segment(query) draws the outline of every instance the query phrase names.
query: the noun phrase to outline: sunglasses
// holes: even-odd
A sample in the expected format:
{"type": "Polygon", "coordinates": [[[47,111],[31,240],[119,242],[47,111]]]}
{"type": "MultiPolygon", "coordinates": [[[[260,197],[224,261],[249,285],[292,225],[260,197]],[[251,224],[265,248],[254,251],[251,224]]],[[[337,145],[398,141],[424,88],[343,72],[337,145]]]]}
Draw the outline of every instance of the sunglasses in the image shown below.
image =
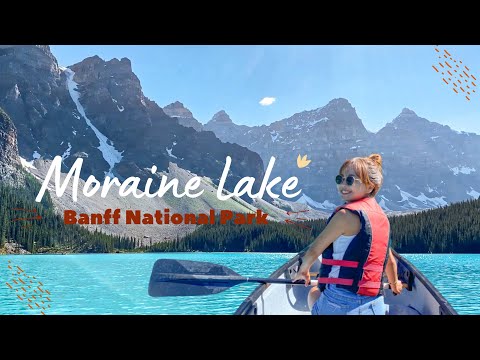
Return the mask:
{"type": "Polygon", "coordinates": [[[340,185],[341,184],[342,184],[345,179],[346,185],[351,186],[352,186],[356,179],[357,180],[361,182],[361,180],[354,177],[355,176],[350,175],[345,178],[341,175],[337,175],[335,179],[336,184],[340,185]]]}

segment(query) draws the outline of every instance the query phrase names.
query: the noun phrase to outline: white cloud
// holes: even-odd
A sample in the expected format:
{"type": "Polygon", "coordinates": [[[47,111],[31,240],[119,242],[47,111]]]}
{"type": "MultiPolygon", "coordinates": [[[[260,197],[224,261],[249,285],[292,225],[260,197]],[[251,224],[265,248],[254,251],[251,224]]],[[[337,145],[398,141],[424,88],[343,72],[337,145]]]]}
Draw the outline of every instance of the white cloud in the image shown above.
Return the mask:
{"type": "Polygon", "coordinates": [[[265,97],[258,103],[263,106],[268,106],[273,104],[276,100],[276,98],[274,97],[265,97]]]}

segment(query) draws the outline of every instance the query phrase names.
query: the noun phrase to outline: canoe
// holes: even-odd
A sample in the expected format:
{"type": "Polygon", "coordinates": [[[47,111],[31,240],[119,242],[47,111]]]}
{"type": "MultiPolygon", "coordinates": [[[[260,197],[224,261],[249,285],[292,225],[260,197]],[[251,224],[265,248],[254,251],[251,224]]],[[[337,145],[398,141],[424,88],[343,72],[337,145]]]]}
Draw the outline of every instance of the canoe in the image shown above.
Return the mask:
{"type": "MultiPolygon", "coordinates": [[[[423,274],[408,261],[394,251],[397,262],[397,270],[399,279],[408,286],[400,294],[395,296],[389,288],[384,290],[385,301],[387,309],[387,315],[457,315],[456,311],[423,274]]],[[[241,303],[234,315],[309,315],[310,311],[307,304],[307,297],[310,287],[294,285],[261,284],[241,303]]],[[[286,279],[293,278],[299,266],[300,253],[273,273],[269,278],[286,279]]],[[[320,260],[317,260],[310,270],[313,273],[318,273],[320,266],[320,260]]],[[[383,281],[387,283],[386,276],[383,281]]]]}

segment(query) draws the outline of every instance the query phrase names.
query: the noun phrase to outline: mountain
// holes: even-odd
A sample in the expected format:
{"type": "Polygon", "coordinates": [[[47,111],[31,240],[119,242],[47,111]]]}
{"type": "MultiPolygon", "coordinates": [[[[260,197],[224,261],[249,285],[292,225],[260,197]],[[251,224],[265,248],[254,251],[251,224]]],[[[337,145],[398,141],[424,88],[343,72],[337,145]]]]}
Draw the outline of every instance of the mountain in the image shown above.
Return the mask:
{"type": "MultiPolygon", "coordinates": [[[[217,187],[227,156],[232,156],[232,164],[225,188],[231,191],[240,178],[251,176],[261,180],[271,156],[275,157],[275,164],[270,179],[280,175],[284,179],[297,176],[302,193],[295,200],[301,205],[329,211],[341,202],[333,180],[344,159],[376,152],[383,155],[385,180],[384,185],[377,197],[384,209],[390,211],[408,211],[428,208],[479,196],[480,164],[480,135],[460,132],[418,116],[412,110],[406,109],[376,133],[369,132],[348,100],[341,98],[331,100],[323,107],[298,113],[268,125],[250,127],[236,124],[224,109],[218,112],[203,126],[182,103],[177,101],[162,108],[145,96],[140,81],[133,72],[130,60],[125,58],[106,61],[95,55],[66,68],[60,67],[49,46],[0,46],[0,105],[11,118],[17,133],[19,154],[26,164],[39,161],[50,161],[56,155],[63,155],[63,172],[67,172],[77,158],[84,158],[81,176],[84,181],[92,174],[101,181],[106,174],[117,176],[121,181],[128,177],[139,176],[142,186],[152,177],[152,187],[158,186],[163,173],[169,173],[174,167],[209,179],[217,187]],[[298,155],[307,155],[311,163],[300,170],[296,162],[298,155]],[[151,165],[157,165],[158,172],[151,174],[151,165]]],[[[271,189],[279,194],[281,183],[271,189]]]]}
{"type": "Polygon", "coordinates": [[[175,117],[178,119],[178,123],[183,126],[187,127],[191,127],[198,131],[203,131],[203,126],[198,120],[194,118],[192,112],[188,109],[181,103],[181,102],[177,101],[164,107],[163,110],[165,114],[171,117],[175,117]]]}
{"type": "MultiPolygon", "coordinates": [[[[0,50],[0,105],[9,113],[15,124],[18,132],[19,154],[28,161],[34,158],[51,159],[56,155],[62,155],[65,172],[79,156],[84,159],[81,177],[85,180],[91,175],[101,180],[107,174],[116,176],[121,180],[131,176],[139,176],[142,187],[151,175],[150,168],[155,164],[160,171],[169,169],[170,162],[175,162],[180,167],[211,178],[214,183],[218,184],[227,156],[232,158],[231,169],[224,188],[231,190],[241,177],[252,176],[258,179],[264,178],[263,163],[259,155],[239,145],[222,143],[211,131],[197,132],[193,128],[180,125],[176,119],[169,116],[158,105],[143,94],[139,79],[132,71],[130,60],[126,58],[105,61],[95,55],[67,68],[59,67],[48,46],[3,46],[0,50]]],[[[160,177],[154,176],[152,185],[159,185],[160,177]]],[[[257,190],[260,184],[254,184],[257,190]]]]}
{"type": "Polygon", "coordinates": [[[397,204],[403,208],[414,208],[435,207],[467,199],[480,197],[480,136],[473,133],[460,132],[452,130],[449,126],[441,125],[418,116],[414,111],[405,108],[396,118],[375,134],[375,142],[385,158],[385,180],[388,185],[382,192],[382,197],[386,204],[397,204]]]}
{"type": "Polygon", "coordinates": [[[103,156],[117,159],[109,162],[110,169],[115,168],[114,174],[122,179],[131,176],[137,176],[145,180],[152,174],[148,169],[154,164],[161,170],[167,170],[170,162],[174,162],[184,169],[188,169],[202,176],[207,176],[218,184],[227,156],[232,156],[232,175],[227,177],[226,188],[231,190],[239,179],[245,176],[263,177],[263,163],[258,154],[236,144],[224,144],[210,132],[197,132],[192,128],[179,125],[177,121],[165,114],[161,107],[144,96],[138,79],[131,69],[130,61],[125,58],[120,60],[114,59],[106,62],[98,57],[92,57],[70,67],[69,78],[70,89],[73,82],[77,83],[81,95],[77,104],[86,109],[86,116],[91,122],[111,143],[111,152],[116,151],[116,156],[103,156]]]}
{"type": "Polygon", "coordinates": [[[241,141],[240,142],[235,138],[235,134],[242,134],[250,129],[250,127],[243,125],[238,125],[233,122],[228,114],[223,110],[221,110],[214,115],[213,118],[204,125],[204,131],[213,131],[222,141],[226,142],[237,143],[242,145],[245,142],[241,141]]]}
{"type": "Polygon", "coordinates": [[[384,184],[376,199],[387,212],[418,210],[441,206],[445,204],[480,197],[480,136],[473,133],[458,132],[448,127],[419,117],[411,110],[405,109],[392,121],[376,133],[368,132],[349,101],[340,97],[317,109],[304,111],[269,125],[253,126],[237,125],[224,112],[204,125],[204,129],[213,131],[223,142],[235,142],[260,154],[265,164],[271,156],[276,156],[276,164],[272,176],[298,176],[303,193],[295,200],[318,209],[331,210],[341,203],[333,180],[343,162],[349,158],[377,153],[383,155],[384,167],[384,184]],[[307,155],[312,162],[305,168],[299,169],[296,164],[297,155],[307,155]]]}
{"type": "Polygon", "coordinates": [[[8,115],[0,107],[0,182],[8,185],[15,186],[23,185],[24,181],[24,176],[22,173],[20,159],[18,154],[17,137],[16,128],[8,115]]]}
{"type": "MultiPolygon", "coordinates": [[[[281,203],[282,209],[260,200],[256,205],[237,197],[224,201],[218,200],[215,193],[228,155],[233,159],[223,189],[232,191],[239,179],[249,176],[262,180],[264,174],[264,163],[258,154],[237,144],[221,142],[212,131],[197,131],[192,127],[181,125],[181,120],[191,117],[191,124],[195,125],[192,113],[178,102],[162,108],[145,96],[139,80],[132,70],[130,60],[126,58],[105,61],[96,55],[68,67],[61,67],[47,46],[0,46],[0,105],[11,117],[1,114],[0,141],[0,174],[10,182],[15,181],[14,166],[20,167],[19,158],[27,170],[42,183],[53,159],[57,154],[62,156],[62,180],[76,159],[83,158],[83,164],[80,177],[78,202],[73,201],[71,181],[62,197],[56,197],[52,180],[48,187],[56,210],[60,215],[66,209],[88,214],[104,212],[108,208],[134,209],[152,213],[167,208],[173,213],[208,213],[209,209],[243,212],[255,212],[257,208],[267,209],[271,213],[269,220],[283,221],[288,218],[286,211],[306,208],[287,201],[281,203]],[[133,176],[141,178],[140,188],[151,178],[150,188],[154,193],[163,177],[179,179],[179,192],[194,175],[203,179],[200,188],[205,192],[200,198],[179,200],[169,190],[162,198],[138,199],[132,196],[121,197],[115,189],[105,197],[100,196],[101,190],[91,197],[85,197],[81,191],[86,180],[91,174],[101,182],[106,175],[115,176],[121,181],[133,176]],[[158,168],[153,175],[151,171],[153,164],[158,168]]],[[[110,234],[131,236],[155,242],[182,236],[194,229],[194,225],[88,225],[92,230],[98,228],[110,234]]],[[[325,213],[311,209],[306,218],[326,217],[325,213]]],[[[258,191],[260,180],[255,182],[253,192],[258,191]]]]}
{"type": "Polygon", "coordinates": [[[64,157],[64,171],[68,169],[78,157],[89,157],[83,168],[86,176],[91,174],[99,178],[103,177],[104,171],[108,166],[103,157],[101,152],[96,149],[99,145],[95,132],[86,124],[85,120],[79,114],[67,88],[67,78],[65,72],[60,69],[48,46],[4,46],[0,51],[0,105],[12,118],[17,128],[19,155],[29,161],[39,157],[50,159],[57,155],[64,157]]]}
{"type": "Polygon", "coordinates": [[[260,154],[264,162],[272,156],[276,159],[275,167],[271,177],[278,176],[284,177],[297,176],[302,189],[302,194],[297,200],[320,209],[333,209],[338,201],[333,180],[342,162],[351,153],[350,144],[359,141],[368,141],[372,135],[365,128],[350,103],[344,99],[335,99],[322,108],[295,114],[288,118],[266,125],[252,127],[235,124],[226,113],[217,113],[203,128],[213,131],[224,142],[235,142],[260,154]],[[313,161],[306,168],[298,169],[296,161],[299,154],[308,156],[313,161]]]}
{"type": "MultiPolygon", "coordinates": [[[[221,210],[230,210],[234,212],[256,212],[257,209],[261,209],[268,214],[267,220],[284,222],[288,219],[296,221],[296,215],[289,215],[287,211],[309,210],[302,213],[302,217],[311,219],[326,218],[329,214],[306,207],[301,204],[281,200],[277,200],[276,206],[269,203],[264,200],[255,200],[251,204],[235,196],[228,200],[222,202],[217,198],[216,193],[218,188],[209,177],[201,177],[201,182],[198,190],[203,190],[202,196],[191,199],[182,200],[177,198],[169,191],[164,196],[151,198],[145,197],[138,199],[132,196],[124,197],[119,196],[117,191],[109,191],[105,197],[101,196],[101,189],[91,197],[87,197],[79,190],[78,195],[78,201],[74,202],[72,198],[72,186],[71,181],[62,197],[54,196],[54,181],[50,180],[49,187],[51,197],[59,214],[63,215],[65,209],[87,214],[104,213],[106,209],[122,209],[122,220],[115,226],[104,224],[87,226],[91,230],[100,229],[106,233],[121,236],[132,236],[136,238],[143,244],[148,244],[168,240],[174,240],[195,230],[196,225],[188,224],[150,224],[146,225],[140,224],[134,226],[125,224],[124,209],[140,210],[142,214],[147,213],[153,214],[157,210],[169,209],[171,214],[177,212],[181,214],[190,213],[209,213],[210,209],[221,210]]],[[[198,175],[188,170],[183,169],[174,163],[170,163],[167,171],[163,171],[159,174],[166,176],[170,182],[175,177],[179,182],[179,189],[183,189],[188,181],[198,175]]],[[[44,180],[50,166],[51,160],[36,159],[27,170],[43,184],[44,180]]],[[[85,182],[80,178],[79,189],[83,189],[85,182]]],[[[62,174],[60,179],[64,180],[66,174],[62,174]]]]}

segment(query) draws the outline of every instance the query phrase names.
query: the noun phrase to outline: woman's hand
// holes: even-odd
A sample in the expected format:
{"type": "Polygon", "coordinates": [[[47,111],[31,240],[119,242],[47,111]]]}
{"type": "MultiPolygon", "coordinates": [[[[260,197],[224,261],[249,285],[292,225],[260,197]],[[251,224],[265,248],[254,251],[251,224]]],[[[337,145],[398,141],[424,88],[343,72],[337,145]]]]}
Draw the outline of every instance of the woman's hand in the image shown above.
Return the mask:
{"type": "Polygon", "coordinates": [[[310,284],[310,272],[309,272],[311,265],[308,265],[307,262],[302,260],[301,265],[298,271],[293,279],[294,281],[301,280],[305,280],[305,286],[309,286],[310,284]]]}
{"type": "Polygon", "coordinates": [[[400,280],[396,280],[393,284],[390,284],[391,289],[393,292],[393,293],[397,295],[400,294],[403,289],[403,286],[401,281],[400,280]]]}

